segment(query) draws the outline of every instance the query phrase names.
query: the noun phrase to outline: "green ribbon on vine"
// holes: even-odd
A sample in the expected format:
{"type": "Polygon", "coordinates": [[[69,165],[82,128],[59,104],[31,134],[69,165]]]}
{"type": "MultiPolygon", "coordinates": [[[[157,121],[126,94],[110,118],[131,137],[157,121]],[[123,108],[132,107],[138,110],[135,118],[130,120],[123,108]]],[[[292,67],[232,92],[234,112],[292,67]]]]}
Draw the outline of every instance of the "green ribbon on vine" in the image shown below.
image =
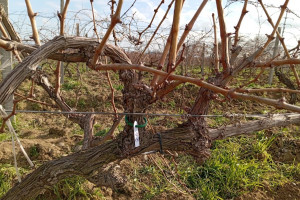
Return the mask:
{"type": "MultiPolygon", "coordinates": [[[[141,128],[147,127],[146,126],[148,122],[146,118],[145,117],[143,118],[145,122],[144,124],[137,125],[134,127],[141,128]]],[[[126,114],[125,119],[126,124],[133,127],[133,123],[131,121],[130,123],[128,117],[126,114]]]]}

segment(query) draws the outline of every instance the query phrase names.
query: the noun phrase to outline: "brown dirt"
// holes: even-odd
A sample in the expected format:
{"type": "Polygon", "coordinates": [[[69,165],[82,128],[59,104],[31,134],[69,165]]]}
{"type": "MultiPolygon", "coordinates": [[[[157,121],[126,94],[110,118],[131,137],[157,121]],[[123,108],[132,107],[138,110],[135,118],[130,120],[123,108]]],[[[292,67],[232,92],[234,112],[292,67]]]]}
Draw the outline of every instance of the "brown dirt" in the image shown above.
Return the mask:
{"type": "Polygon", "coordinates": [[[271,154],[274,161],[284,163],[300,163],[300,141],[299,137],[300,135],[298,129],[294,129],[298,127],[290,125],[292,126],[287,127],[288,132],[284,133],[280,132],[279,128],[274,128],[275,131],[271,131],[270,134],[274,134],[278,133],[279,135],[278,136],[272,144],[268,151],[271,154]]]}
{"type": "Polygon", "coordinates": [[[281,141],[283,140],[279,140],[277,141],[276,141],[270,150],[273,160],[285,163],[300,163],[300,141],[291,140],[287,140],[281,141]]]}
{"type": "Polygon", "coordinates": [[[299,200],[300,198],[300,183],[288,183],[281,186],[279,186],[276,188],[271,189],[268,187],[263,188],[266,190],[260,190],[244,194],[240,197],[235,200],[299,200]]]}
{"type": "MultiPolygon", "coordinates": [[[[29,156],[34,162],[41,161],[47,161],[62,156],[67,155],[72,152],[75,148],[75,144],[78,142],[78,138],[82,140],[82,136],[73,136],[69,137],[66,133],[68,133],[65,130],[57,128],[50,128],[48,133],[40,134],[40,131],[31,130],[23,132],[20,136],[20,140],[25,150],[29,156]]],[[[12,145],[11,140],[0,142],[0,163],[11,163],[12,165],[13,160],[12,145]]],[[[18,165],[22,167],[28,167],[28,164],[17,143],[16,143],[16,150],[18,165]]]]}
{"type": "MultiPolygon", "coordinates": [[[[21,128],[20,135],[21,141],[28,154],[30,154],[30,150],[33,146],[39,154],[31,156],[34,162],[42,162],[54,159],[72,152],[78,150],[76,144],[82,140],[82,136],[78,135],[73,135],[72,130],[74,130],[74,124],[67,122],[63,116],[21,114],[21,116],[26,116],[26,120],[23,120],[24,127],[21,128]]],[[[123,191],[114,191],[110,188],[101,187],[105,199],[117,199],[121,200],[130,199],[139,199],[143,198],[143,188],[137,188],[132,179],[134,173],[138,166],[147,165],[150,160],[145,160],[143,156],[139,156],[130,160],[125,160],[120,163],[123,175],[128,175],[129,180],[123,191]]],[[[102,76],[103,81],[95,81],[94,78],[87,78],[82,82],[92,86],[82,93],[87,103],[86,107],[77,107],[78,111],[89,111],[93,107],[97,111],[111,111],[111,105],[102,102],[110,102],[110,88],[102,87],[96,87],[107,80],[102,76]]],[[[300,199],[300,183],[288,183],[274,189],[267,186],[255,191],[244,194],[236,199],[243,200],[270,200],[300,199]]],[[[281,138],[275,141],[270,149],[273,159],[280,162],[300,162],[300,140],[285,140],[281,138]]],[[[260,105],[254,103],[248,104],[247,102],[235,101],[238,106],[232,107],[231,103],[217,104],[213,105],[218,110],[223,110],[225,112],[242,110],[257,113],[261,112],[262,108],[260,105]]],[[[190,107],[190,101],[194,98],[189,91],[198,89],[189,84],[177,93],[171,95],[166,99],[175,99],[176,107],[181,106],[181,110],[190,107]],[[182,90],[188,100],[182,100],[182,90]]],[[[157,132],[175,124],[183,120],[179,118],[159,117],[153,124],[154,131],[157,132]]],[[[12,149],[10,141],[0,142],[0,163],[12,163],[12,149]]],[[[177,191],[171,192],[163,192],[155,197],[155,199],[194,199],[192,195],[187,194],[183,194],[177,191]]],[[[112,122],[112,116],[107,117],[97,116],[98,129],[101,130],[110,126],[112,122]]],[[[168,101],[157,103],[156,109],[148,109],[155,113],[170,113],[168,101]]],[[[22,167],[29,167],[24,157],[20,152],[18,146],[17,150],[18,164],[22,167]]],[[[122,110],[121,103],[122,99],[120,91],[115,91],[115,101],[120,113],[122,110]]],[[[34,110],[36,105],[28,103],[19,103],[20,109],[25,109],[34,110]]],[[[153,183],[150,177],[144,175],[140,178],[144,184],[149,186],[153,183]]],[[[71,91],[68,95],[68,99],[75,99],[75,93],[71,91]]],[[[49,196],[49,200],[55,198],[51,193],[46,193],[44,197],[49,196]]],[[[90,183],[86,183],[92,191],[94,185],[90,183]]],[[[49,100],[41,98],[41,100],[50,102],[49,100]]],[[[51,107],[46,110],[54,110],[51,107]]],[[[96,73],[93,75],[97,76],[100,74],[96,73]]]]}

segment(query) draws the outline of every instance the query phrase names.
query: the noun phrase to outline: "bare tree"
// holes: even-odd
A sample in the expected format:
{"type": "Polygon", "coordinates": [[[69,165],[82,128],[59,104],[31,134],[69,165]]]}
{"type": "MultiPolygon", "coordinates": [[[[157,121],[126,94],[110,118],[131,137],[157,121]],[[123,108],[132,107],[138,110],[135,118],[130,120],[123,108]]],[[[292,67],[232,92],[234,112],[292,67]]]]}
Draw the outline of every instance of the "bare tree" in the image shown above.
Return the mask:
{"type": "MultiPolygon", "coordinates": [[[[153,38],[158,37],[157,30],[153,32],[149,42],[141,52],[137,63],[133,63],[122,49],[114,44],[108,44],[108,40],[111,34],[118,34],[114,30],[121,21],[120,16],[123,0],[119,0],[115,12],[113,7],[114,1],[111,2],[112,15],[109,27],[101,40],[81,37],[64,37],[64,18],[69,2],[67,2],[60,16],[60,35],[38,47],[39,43],[38,30],[36,29],[34,15],[29,1],[26,0],[29,16],[31,20],[33,32],[33,38],[37,45],[32,46],[23,44],[18,38],[11,24],[2,9],[0,14],[2,18],[2,25],[10,39],[0,39],[0,46],[8,51],[12,51],[19,60],[19,64],[14,69],[0,84],[0,104],[3,104],[25,79],[30,78],[32,82],[41,86],[56,103],[61,110],[71,112],[67,116],[71,120],[79,124],[84,131],[85,150],[45,163],[23,179],[21,183],[15,185],[2,199],[31,199],[35,197],[45,189],[56,183],[63,178],[74,175],[82,176],[96,184],[101,178],[101,169],[110,163],[135,156],[148,151],[160,150],[162,143],[164,150],[183,151],[192,155],[200,162],[208,158],[212,141],[242,134],[246,134],[276,126],[282,126],[300,122],[300,115],[289,113],[278,115],[272,115],[262,120],[255,120],[248,122],[217,129],[208,129],[205,115],[209,114],[212,101],[217,101],[219,96],[233,104],[233,99],[244,101],[251,101],[276,108],[299,113],[300,107],[287,103],[285,99],[273,99],[255,95],[259,92],[272,93],[278,92],[293,93],[298,94],[299,90],[282,88],[263,88],[259,89],[247,88],[249,84],[258,80],[261,74],[246,83],[241,83],[239,87],[233,87],[231,84],[241,73],[250,68],[263,71],[267,68],[289,64],[299,88],[300,83],[295,65],[300,64],[300,60],[289,55],[282,59],[271,58],[258,62],[274,38],[276,34],[280,36],[277,29],[290,0],[283,1],[278,19],[273,23],[266,9],[264,10],[273,29],[262,46],[254,50],[249,55],[238,56],[243,46],[239,46],[239,29],[245,16],[248,1],[244,1],[245,5],[240,18],[237,22],[233,48],[229,49],[228,42],[230,33],[227,32],[224,11],[221,0],[216,1],[220,42],[219,49],[217,34],[215,34],[215,49],[214,70],[209,71],[208,78],[195,78],[184,75],[176,75],[175,72],[184,59],[184,42],[208,1],[203,0],[198,9],[187,25],[182,34],[180,34],[180,22],[183,0],[172,0],[167,11],[173,11],[172,27],[159,58],[158,63],[151,63],[154,68],[142,63],[144,55],[153,38]],[[58,61],[79,63],[84,62],[91,70],[100,71],[117,70],[124,88],[122,92],[123,98],[122,105],[125,113],[146,113],[150,105],[161,100],[164,96],[172,92],[179,84],[190,83],[200,87],[193,105],[189,110],[187,120],[176,128],[170,129],[160,133],[154,134],[143,126],[139,128],[140,146],[136,147],[132,126],[134,121],[141,125],[147,123],[143,115],[129,114],[126,118],[127,124],[119,135],[110,141],[111,136],[121,119],[116,117],[115,121],[107,135],[100,138],[93,136],[94,115],[88,114],[78,114],[65,102],[61,92],[59,64],[57,66],[56,81],[54,88],[42,71],[37,69],[38,65],[46,58],[58,61]],[[153,75],[151,80],[147,83],[142,81],[142,72],[147,72],[153,75]],[[103,56],[108,57],[112,62],[103,62],[103,56]],[[170,9],[174,3],[174,10],[170,9]]],[[[192,47],[190,52],[192,56],[202,56],[192,47]]],[[[136,39],[136,44],[140,46],[143,30],[136,39]]],[[[22,98],[21,100],[32,98],[31,92],[27,97],[22,98]]],[[[283,38],[279,36],[281,44],[285,47],[283,38]]],[[[263,1],[259,0],[260,5],[264,7],[263,1]]],[[[97,24],[93,22],[95,33],[97,24]]],[[[5,118],[3,124],[8,120],[10,116],[5,118]]],[[[218,29],[215,24],[214,33],[218,29]]],[[[157,6],[157,10],[163,2],[157,6]]]]}

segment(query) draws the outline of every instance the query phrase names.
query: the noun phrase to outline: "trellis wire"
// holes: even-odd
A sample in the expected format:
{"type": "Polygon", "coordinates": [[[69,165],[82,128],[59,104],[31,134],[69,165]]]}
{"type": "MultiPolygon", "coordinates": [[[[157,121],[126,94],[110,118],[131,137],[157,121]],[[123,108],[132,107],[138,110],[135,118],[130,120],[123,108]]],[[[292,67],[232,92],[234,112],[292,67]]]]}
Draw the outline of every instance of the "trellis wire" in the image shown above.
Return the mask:
{"type": "MultiPolygon", "coordinates": [[[[234,113],[228,114],[222,114],[217,115],[211,114],[203,115],[183,114],[178,114],[158,113],[124,113],[104,112],[90,112],[70,111],[46,111],[26,110],[17,110],[14,112],[19,113],[31,113],[58,114],[86,114],[105,115],[131,115],[146,116],[144,115],[151,116],[161,116],[180,117],[208,117],[206,118],[213,117],[244,117],[248,118],[261,117],[268,117],[271,115],[269,114],[232,114],[234,113]]],[[[7,110],[7,112],[12,112],[11,110],[7,110]]],[[[291,114],[293,113],[289,113],[287,114],[291,114]]]]}

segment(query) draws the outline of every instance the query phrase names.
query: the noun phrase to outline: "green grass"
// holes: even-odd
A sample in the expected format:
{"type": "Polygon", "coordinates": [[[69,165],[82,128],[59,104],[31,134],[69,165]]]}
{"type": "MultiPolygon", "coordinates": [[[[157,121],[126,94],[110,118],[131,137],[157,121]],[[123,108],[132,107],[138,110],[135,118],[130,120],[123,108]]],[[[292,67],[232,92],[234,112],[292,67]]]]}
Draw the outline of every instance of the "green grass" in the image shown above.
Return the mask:
{"type": "Polygon", "coordinates": [[[101,130],[95,133],[94,135],[97,136],[103,136],[111,129],[107,128],[102,130],[101,130]]]}
{"type": "MultiPolygon", "coordinates": [[[[134,173],[131,179],[136,188],[139,188],[142,192],[142,198],[140,199],[154,199],[162,193],[165,192],[174,192],[176,191],[173,185],[168,182],[164,177],[162,173],[159,169],[159,168],[153,165],[147,165],[140,168],[134,170],[134,173]],[[151,182],[150,183],[143,180],[148,179],[146,180],[151,182]]],[[[162,167],[164,166],[162,164],[158,162],[159,166],[162,167]]]]}
{"type": "MultiPolygon", "coordinates": [[[[16,172],[14,166],[13,166],[9,164],[0,164],[0,199],[12,186],[14,181],[16,181],[16,172]]],[[[19,172],[20,170],[21,175],[27,172],[27,170],[19,167],[19,172]]]]}
{"type": "Polygon", "coordinates": [[[12,180],[14,179],[15,173],[15,168],[9,165],[5,165],[1,164],[0,171],[0,197],[2,196],[10,189],[12,180]]]}
{"type": "Polygon", "coordinates": [[[33,145],[35,146],[31,146],[29,150],[29,156],[32,158],[37,158],[40,154],[40,150],[38,145],[33,145]]]}
{"type": "Polygon", "coordinates": [[[10,134],[5,132],[6,133],[0,133],[0,142],[9,140],[10,138],[11,140],[11,135],[10,134]]]}
{"type": "Polygon", "coordinates": [[[103,199],[103,195],[99,188],[92,189],[87,187],[87,182],[85,179],[78,176],[73,176],[64,179],[60,181],[51,188],[48,192],[50,192],[51,196],[50,198],[48,193],[39,195],[36,199],[41,200],[48,199],[63,200],[84,199],[103,199]]]}
{"type": "Polygon", "coordinates": [[[276,137],[275,135],[269,138],[265,137],[262,137],[263,133],[258,133],[256,138],[251,138],[243,137],[230,139],[222,141],[218,141],[214,143],[211,158],[207,160],[204,164],[199,166],[191,157],[182,157],[179,165],[179,174],[190,189],[195,190],[194,196],[198,199],[231,199],[240,195],[246,191],[251,191],[256,188],[264,186],[266,182],[273,187],[284,183],[288,181],[292,181],[294,177],[299,175],[300,165],[298,164],[277,164],[273,162],[271,155],[267,151],[270,146],[276,137]]]}
{"type": "Polygon", "coordinates": [[[151,163],[137,164],[133,162],[134,173],[130,175],[129,179],[142,193],[142,199],[157,199],[162,193],[173,194],[179,189],[186,192],[189,190],[196,199],[206,200],[225,199],[232,199],[237,197],[246,192],[250,192],[265,187],[275,188],[286,183],[300,180],[300,163],[296,163],[286,164],[273,161],[269,148],[277,138],[278,135],[267,136],[262,130],[251,137],[238,137],[214,142],[211,152],[211,157],[202,164],[198,164],[193,157],[185,155],[179,156],[176,160],[177,164],[170,162],[168,167],[159,156],[153,156],[157,164],[151,163]]]}
{"type": "Polygon", "coordinates": [[[124,89],[124,85],[120,84],[116,84],[118,85],[113,85],[113,88],[118,91],[122,91],[124,89]]]}
{"type": "Polygon", "coordinates": [[[62,89],[66,91],[68,91],[72,90],[76,88],[80,85],[80,82],[75,80],[67,79],[67,81],[62,85],[62,89]]]}
{"type": "Polygon", "coordinates": [[[91,195],[86,191],[86,190],[83,185],[83,184],[85,181],[84,179],[76,176],[61,180],[63,181],[61,181],[53,187],[54,193],[55,194],[57,199],[60,200],[72,200],[79,196],[87,198],[91,195]]]}

